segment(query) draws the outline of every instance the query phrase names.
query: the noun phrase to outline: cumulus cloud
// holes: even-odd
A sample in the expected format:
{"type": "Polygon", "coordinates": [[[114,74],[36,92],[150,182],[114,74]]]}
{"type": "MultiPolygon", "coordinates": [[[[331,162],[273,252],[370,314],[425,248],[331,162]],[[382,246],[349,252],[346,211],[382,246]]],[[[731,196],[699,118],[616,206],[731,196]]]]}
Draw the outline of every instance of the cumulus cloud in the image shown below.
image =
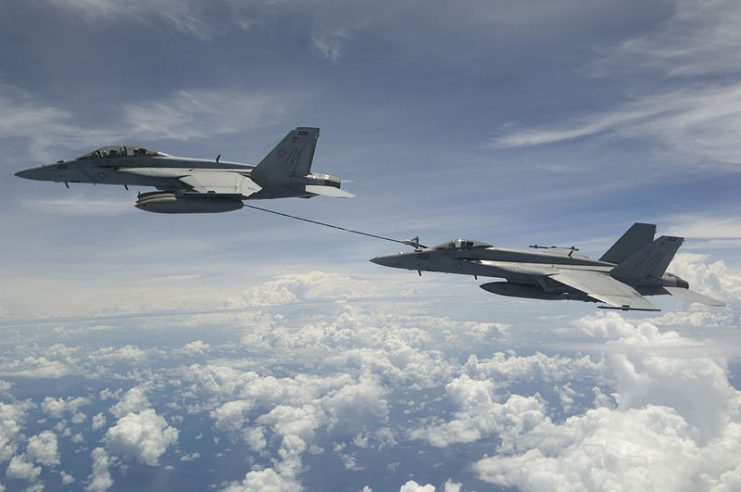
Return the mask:
{"type": "Polygon", "coordinates": [[[454,482],[453,481],[449,479],[444,484],[444,492],[460,492],[462,487],[462,483],[454,482]]]}
{"type": "Polygon", "coordinates": [[[613,381],[617,405],[591,409],[582,415],[575,415],[558,424],[547,418],[522,431],[507,446],[504,440],[496,455],[480,459],[474,467],[481,479],[498,485],[517,487],[523,490],[599,490],[620,489],[643,490],[706,490],[722,484],[724,476],[731,480],[737,464],[733,457],[741,446],[738,436],[741,426],[741,393],[730,385],[723,360],[704,356],[685,355],[675,349],[695,343],[671,331],[663,332],[649,322],[630,321],[614,313],[584,317],[578,323],[585,331],[604,340],[605,371],[613,381]]]}
{"type": "Polygon", "coordinates": [[[95,431],[100,429],[104,427],[106,424],[106,418],[104,414],[100,413],[99,413],[92,417],[91,430],[95,431]]]}
{"type": "Polygon", "coordinates": [[[206,343],[201,340],[196,340],[186,344],[182,348],[183,352],[189,355],[201,355],[210,349],[210,345],[206,343]]]}
{"type": "Polygon", "coordinates": [[[146,389],[140,386],[135,386],[126,392],[117,403],[110,408],[110,412],[116,417],[120,418],[130,413],[137,412],[152,407],[146,396],[146,389]]]}
{"type": "Polygon", "coordinates": [[[16,479],[34,481],[39,478],[41,471],[41,467],[35,466],[31,462],[27,461],[25,455],[13,456],[10,461],[7,468],[6,473],[7,478],[12,479],[16,479]]]}
{"type": "Polygon", "coordinates": [[[297,477],[301,470],[301,455],[306,449],[306,444],[299,436],[289,435],[283,438],[278,454],[279,458],[272,467],[261,470],[251,471],[246,474],[244,479],[241,483],[237,482],[231,484],[225,488],[225,492],[246,492],[256,490],[274,492],[297,492],[304,489],[297,477]]]}
{"type": "Polygon", "coordinates": [[[721,259],[708,264],[708,256],[704,255],[685,253],[680,253],[675,256],[670,267],[671,271],[689,282],[690,288],[728,302],[741,303],[741,273],[730,270],[721,259]]]}
{"type": "Polygon", "coordinates": [[[78,398],[72,399],[56,398],[48,396],[43,401],[41,407],[44,413],[49,417],[58,419],[63,417],[64,413],[76,410],[81,404],[86,403],[86,399],[78,398]]]}
{"type": "Polygon", "coordinates": [[[434,485],[428,484],[422,485],[413,480],[409,480],[404,484],[400,487],[399,492],[435,492],[436,489],[434,485]]]}
{"type": "Polygon", "coordinates": [[[75,478],[70,474],[67,473],[63,471],[60,471],[60,476],[62,480],[63,485],[69,485],[75,482],[75,478]]]}
{"type": "Polygon", "coordinates": [[[588,332],[601,334],[607,338],[605,358],[610,374],[614,377],[619,409],[641,408],[650,404],[664,405],[677,411],[695,432],[694,437],[700,442],[706,442],[716,438],[726,427],[731,417],[728,412],[736,406],[739,393],[728,381],[724,359],[698,356],[683,357],[682,347],[691,347],[697,343],[671,331],[662,331],[652,323],[644,322],[633,323],[614,313],[606,315],[589,316],[579,320],[579,325],[588,332]]]}
{"type": "Polygon", "coordinates": [[[91,474],[88,478],[88,482],[86,490],[90,492],[104,492],[113,486],[114,482],[112,479],[109,469],[113,462],[112,458],[108,455],[104,448],[99,447],[92,450],[91,457],[93,461],[91,474]]]}
{"type": "Polygon", "coordinates": [[[64,360],[56,360],[50,357],[42,355],[36,356],[30,355],[19,359],[15,358],[11,359],[6,357],[0,359],[0,374],[13,377],[44,378],[61,378],[76,373],[74,367],[64,360]]]}
{"type": "Polygon", "coordinates": [[[258,287],[249,289],[242,294],[247,305],[260,306],[282,305],[295,303],[300,301],[307,302],[318,301],[331,302],[352,297],[366,297],[373,294],[376,290],[374,284],[370,281],[352,278],[340,274],[314,271],[302,274],[294,274],[281,276],[258,287]]]}
{"type": "Polygon", "coordinates": [[[387,391],[374,378],[360,377],[357,383],[343,386],[335,393],[323,398],[322,407],[327,411],[329,430],[339,433],[354,433],[361,429],[374,428],[386,422],[388,417],[388,403],[384,397],[387,391]]]}
{"type": "Polygon", "coordinates": [[[51,466],[60,464],[60,458],[56,433],[49,431],[44,431],[36,435],[29,438],[26,452],[30,460],[46,466],[51,466]]]}
{"type": "MultiPolygon", "coordinates": [[[[589,355],[545,352],[560,346],[547,337],[547,347],[535,345],[526,355],[507,349],[508,334],[521,332],[496,323],[396,314],[384,301],[369,303],[328,303],[307,318],[282,314],[296,312],[292,305],[255,311],[241,323],[225,322],[235,341],[219,344],[209,341],[209,350],[216,358],[194,364],[182,345],[162,350],[163,358],[177,365],[164,368],[153,366],[152,357],[124,359],[121,367],[131,366],[97,388],[133,385],[128,391],[100,391],[100,401],[115,400],[107,419],[117,418],[92,456],[93,469],[84,485],[95,491],[112,487],[111,467],[117,458],[123,462],[120,473],[126,473],[126,460],[154,465],[174,449],[173,468],[201,457],[196,464],[209,462],[213,453],[248,452],[237,482],[219,484],[227,490],[300,490],[309,473],[316,484],[315,455],[326,453],[349,470],[370,469],[375,455],[393,456],[387,470],[395,474],[401,466],[395,455],[411,448],[433,459],[455,453],[462,478],[474,474],[489,483],[532,490],[557,490],[562,482],[581,487],[660,487],[647,470],[668,470],[674,462],[688,471],[666,488],[685,480],[697,489],[732,488],[738,478],[737,455],[741,409],[737,390],[729,384],[724,358],[706,354],[701,338],[690,339],[672,330],[678,318],[597,313],[572,322],[566,317],[540,319],[554,336],[595,342],[581,345],[589,355]],[[177,423],[193,418],[211,425],[194,436],[200,443],[197,455],[174,446],[191,438],[175,429],[177,423]],[[166,421],[152,403],[183,413],[166,421]]],[[[57,430],[58,436],[71,435],[65,423],[75,415],[71,397],[48,397],[39,410],[66,420],[57,430]]],[[[52,463],[53,458],[34,458],[33,446],[24,447],[20,429],[10,439],[11,456],[24,451],[15,465],[52,463]]],[[[105,414],[91,415],[91,425],[98,430],[106,428],[105,414]]],[[[461,490],[459,482],[433,483],[437,490],[461,490]]],[[[414,476],[418,487],[432,486],[416,471],[396,484],[414,476]]],[[[699,316],[688,321],[702,327],[710,318],[699,316]]],[[[181,432],[192,432],[188,423],[181,432]]]]}
{"type": "Polygon", "coordinates": [[[0,462],[6,461],[15,453],[16,445],[16,441],[20,435],[25,417],[25,409],[23,405],[14,404],[0,403],[0,462]]]}
{"type": "Polygon", "coordinates": [[[424,439],[434,446],[443,447],[458,443],[470,443],[491,435],[498,435],[502,438],[504,447],[510,446],[513,439],[547,419],[545,403],[537,396],[512,395],[503,403],[497,402],[493,392],[494,386],[492,382],[487,380],[473,380],[466,374],[446,384],[446,393],[451,401],[458,409],[451,420],[411,431],[411,436],[418,439],[424,439]]]}
{"type": "Polygon", "coordinates": [[[247,414],[254,406],[254,402],[247,400],[233,400],[224,403],[220,406],[209,413],[214,420],[216,428],[224,431],[234,439],[241,435],[240,431],[248,420],[247,414]]]}
{"type": "Polygon", "coordinates": [[[168,447],[178,442],[178,430],[168,425],[164,418],[160,416],[151,408],[137,413],[130,413],[119,419],[117,423],[107,431],[104,439],[107,449],[113,453],[130,456],[145,464],[152,466],[156,465],[159,459],[166,451],[168,447]]]}

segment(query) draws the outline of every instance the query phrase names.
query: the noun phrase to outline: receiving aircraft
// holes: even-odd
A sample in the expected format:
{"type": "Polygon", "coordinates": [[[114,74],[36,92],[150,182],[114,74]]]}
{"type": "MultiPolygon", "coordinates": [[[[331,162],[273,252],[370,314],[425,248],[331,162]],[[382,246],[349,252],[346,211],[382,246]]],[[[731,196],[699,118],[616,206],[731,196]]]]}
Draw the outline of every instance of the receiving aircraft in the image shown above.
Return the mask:
{"type": "Polygon", "coordinates": [[[242,208],[244,199],[266,199],[292,197],[309,198],[316,196],[349,197],[353,195],[341,189],[341,178],[325,174],[311,173],[311,167],[319,134],[319,128],[299,127],[292,131],[257,165],[221,161],[219,156],[214,160],[180,157],[136,146],[120,145],[100,148],[70,161],[64,161],[20,171],[15,176],[35,180],[71,183],[110,184],[128,186],[151,186],[160,191],[140,193],[135,206],[141,210],[160,213],[203,213],[232,211],[242,208]]]}
{"type": "Polygon", "coordinates": [[[369,261],[384,266],[418,271],[430,271],[503,278],[507,281],[485,283],[479,287],[491,293],[505,296],[549,300],[574,300],[605,303],[599,308],[644,311],[660,311],[643,296],[668,295],[680,297],[687,301],[714,306],[725,306],[722,302],[690,290],[688,282],[666,270],[684,239],[680,237],[664,236],[654,239],[656,228],[654,224],[636,223],[597,261],[578,253],[578,248],[533,245],[528,249],[508,249],[481,242],[461,239],[451,241],[432,248],[421,246],[417,238],[404,243],[415,246],[415,252],[376,257],[369,261]]]}

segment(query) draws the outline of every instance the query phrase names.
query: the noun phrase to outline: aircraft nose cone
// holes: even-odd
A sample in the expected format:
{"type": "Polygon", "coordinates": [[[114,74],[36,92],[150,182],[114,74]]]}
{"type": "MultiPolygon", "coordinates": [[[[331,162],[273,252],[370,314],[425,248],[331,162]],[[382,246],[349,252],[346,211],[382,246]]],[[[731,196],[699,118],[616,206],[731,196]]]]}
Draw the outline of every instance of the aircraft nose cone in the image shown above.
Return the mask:
{"type": "Polygon", "coordinates": [[[383,266],[395,268],[411,268],[411,260],[410,255],[401,253],[396,254],[376,257],[369,260],[373,263],[383,266]]]}
{"type": "Polygon", "coordinates": [[[32,167],[34,168],[29,168],[15,173],[15,176],[26,179],[35,180],[43,180],[43,170],[39,167],[32,167]]]}
{"type": "Polygon", "coordinates": [[[383,266],[390,266],[388,262],[388,257],[386,256],[378,256],[380,257],[375,257],[370,260],[370,262],[383,266]]]}

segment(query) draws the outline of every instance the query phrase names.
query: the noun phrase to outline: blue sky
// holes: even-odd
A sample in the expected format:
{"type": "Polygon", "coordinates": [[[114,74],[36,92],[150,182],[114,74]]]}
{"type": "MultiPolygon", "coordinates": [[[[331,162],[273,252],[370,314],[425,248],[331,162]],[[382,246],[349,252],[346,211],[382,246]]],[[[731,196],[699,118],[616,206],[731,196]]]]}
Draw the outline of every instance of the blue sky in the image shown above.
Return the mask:
{"type": "Polygon", "coordinates": [[[642,481],[641,464],[686,463],[681,487],[730,491],[740,475],[737,459],[721,450],[738,432],[738,335],[741,292],[741,178],[741,93],[738,26],[741,10],[734,1],[470,1],[213,1],[9,0],[0,4],[0,251],[1,382],[0,481],[8,489],[124,490],[134,484],[180,486],[198,469],[198,488],[318,490],[340,482],[346,490],[406,488],[555,490],[566,475],[585,490],[598,490],[615,480],[632,489],[674,487],[642,481]],[[662,316],[597,315],[592,304],[531,302],[492,297],[467,278],[385,270],[366,261],[398,246],[250,211],[200,216],[160,216],[135,210],[136,189],[30,182],[12,176],[18,169],[71,158],[106,144],[129,141],[178,155],[258,162],[288,130],[297,126],[322,127],[313,170],[341,176],[355,199],[272,200],[258,205],[401,239],[417,235],[428,245],[463,236],[501,245],[562,244],[597,257],[634,221],[656,222],[660,231],[689,238],[671,268],[699,290],[728,301],[728,308],[712,311],[659,298],[662,316]],[[601,481],[572,464],[584,451],[629,428],[649,437],[651,418],[676,431],[685,453],[652,449],[665,433],[606,450],[616,468],[595,466],[601,481]],[[275,384],[310,388],[296,396],[257,394],[255,388],[275,384]],[[535,435],[563,436],[580,434],[559,451],[538,445],[535,435]],[[707,399],[728,413],[697,407],[692,392],[708,390],[707,399]],[[711,412],[715,428],[700,426],[697,412],[711,412]],[[689,373],[700,386],[671,389],[689,373]],[[651,458],[627,459],[626,448],[651,458]]]}

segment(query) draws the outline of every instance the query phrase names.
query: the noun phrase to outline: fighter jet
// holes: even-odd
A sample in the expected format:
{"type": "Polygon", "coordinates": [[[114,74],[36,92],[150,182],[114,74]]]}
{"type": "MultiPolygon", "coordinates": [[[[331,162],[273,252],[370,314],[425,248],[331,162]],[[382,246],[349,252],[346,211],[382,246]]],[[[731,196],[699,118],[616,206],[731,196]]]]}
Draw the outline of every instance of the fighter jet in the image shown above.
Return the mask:
{"type": "Polygon", "coordinates": [[[680,237],[664,236],[654,239],[656,228],[654,224],[635,223],[599,260],[593,260],[579,253],[577,248],[533,245],[528,249],[501,248],[482,242],[460,239],[447,242],[432,248],[420,246],[417,238],[405,243],[416,246],[414,253],[401,253],[373,258],[371,262],[388,267],[415,270],[421,275],[421,271],[429,271],[502,278],[507,281],[485,283],[479,287],[491,293],[505,296],[549,300],[574,300],[603,303],[599,308],[644,311],[660,311],[643,296],[668,295],[680,297],[687,301],[714,306],[725,306],[722,302],[689,290],[689,283],[666,270],[684,239],[680,237]]]}
{"type": "Polygon", "coordinates": [[[35,180],[71,183],[83,183],[154,187],[159,191],[140,193],[135,206],[141,210],[160,213],[203,213],[232,211],[242,208],[244,199],[266,199],[290,197],[310,198],[318,195],[336,197],[349,197],[353,195],[341,189],[341,178],[325,174],[311,173],[311,167],[319,134],[319,128],[299,127],[292,131],[257,165],[220,161],[220,155],[213,160],[179,157],[137,146],[119,145],[100,148],[70,161],[64,161],[20,171],[15,176],[35,180]]]}

